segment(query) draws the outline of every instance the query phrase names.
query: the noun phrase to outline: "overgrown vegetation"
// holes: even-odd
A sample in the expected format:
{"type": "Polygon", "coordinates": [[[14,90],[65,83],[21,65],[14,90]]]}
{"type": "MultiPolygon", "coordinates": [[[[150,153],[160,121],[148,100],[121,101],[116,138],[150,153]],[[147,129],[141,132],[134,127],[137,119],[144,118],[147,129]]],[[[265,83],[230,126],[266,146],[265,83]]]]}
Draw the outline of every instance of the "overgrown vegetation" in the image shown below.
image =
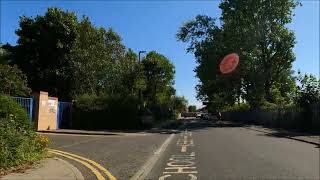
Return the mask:
{"type": "Polygon", "coordinates": [[[4,95],[0,95],[0,172],[15,166],[22,165],[26,163],[31,163],[36,161],[40,159],[45,156],[46,152],[46,148],[48,145],[48,140],[46,137],[36,134],[32,127],[29,119],[25,110],[21,108],[19,104],[18,104],[9,97],[4,95]]]}

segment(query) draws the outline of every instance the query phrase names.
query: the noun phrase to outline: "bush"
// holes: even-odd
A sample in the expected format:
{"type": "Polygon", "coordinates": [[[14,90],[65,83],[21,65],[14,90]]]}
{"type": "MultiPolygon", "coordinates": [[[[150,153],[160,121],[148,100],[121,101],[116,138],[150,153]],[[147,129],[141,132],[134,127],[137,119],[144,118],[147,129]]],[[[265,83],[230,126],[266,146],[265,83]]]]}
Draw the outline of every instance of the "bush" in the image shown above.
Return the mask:
{"type": "Polygon", "coordinates": [[[74,118],[73,123],[74,127],[80,129],[135,129],[140,127],[139,112],[138,106],[139,102],[137,98],[132,96],[122,96],[118,95],[110,96],[106,95],[100,96],[84,94],[84,95],[77,97],[75,103],[73,115],[74,118]]]}
{"type": "Polygon", "coordinates": [[[47,138],[36,134],[32,128],[27,115],[23,108],[9,97],[8,96],[0,95],[0,171],[7,169],[14,166],[22,165],[26,163],[31,163],[40,159],[45,156],[46,148],[49,142],[47,138]]]}

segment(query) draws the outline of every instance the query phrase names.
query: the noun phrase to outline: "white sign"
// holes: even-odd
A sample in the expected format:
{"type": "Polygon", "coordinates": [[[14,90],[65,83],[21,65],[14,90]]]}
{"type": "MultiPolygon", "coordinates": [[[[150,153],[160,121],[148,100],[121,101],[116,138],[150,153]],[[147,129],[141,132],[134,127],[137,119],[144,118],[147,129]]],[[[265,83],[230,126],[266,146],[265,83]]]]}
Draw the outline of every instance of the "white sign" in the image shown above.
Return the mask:
{"type": "Polygon", "coordinates": [[[51,107],[55,106],[55,100],[53,100],[49,99],[48,102],[48,106],[51,107]]]}

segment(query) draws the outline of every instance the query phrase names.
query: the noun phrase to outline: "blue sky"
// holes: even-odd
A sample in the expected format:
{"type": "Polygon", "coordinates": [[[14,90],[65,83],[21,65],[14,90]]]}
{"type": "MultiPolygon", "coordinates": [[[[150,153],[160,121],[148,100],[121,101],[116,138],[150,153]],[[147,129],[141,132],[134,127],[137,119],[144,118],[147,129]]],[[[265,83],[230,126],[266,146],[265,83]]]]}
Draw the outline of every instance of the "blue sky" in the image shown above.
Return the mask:
{"type": "MultiPolygon", "coordinates": [[[[218,18],[222,12],[218,7],[219,1],[127,1],[123,0],[119,1],[72,1],[17,1],[1,0],[1,31],[0,42],[5,43],[16,44],[17,38],[15,31],[18,27],[19,16],[23,15],[30,16],[35,16],[39,14],[44,14],[48,7],[53,6],[76,12],[80,18],[83,14],[88,16],[95,25],[107,28],[112,27],[123,39],[124,44],[135,51],[144,50],[149,51],[154,50],[167,56],[174,64],[176,68],[176,73],[175,86],[177,90],[177,94],[185,96],[191,104],[202,105],[195,98],[196,94],[195,87],[197,80],[193,71],[196,65],[193,54],[186,54],[185,49],[187,45],[176,41],[175,35],[178,29],[183,23],[199,14],[203,14],[218,18]]],[[[297,44],[294,49],[296,56],[296,60],[293,65],[294,71],[299,69],[304,73],[311,73],[319,77],[319,1],[312,1],[302,1],[303,6],[296,9],[293,21],[288,27],[295,31],[297,44]]]]}

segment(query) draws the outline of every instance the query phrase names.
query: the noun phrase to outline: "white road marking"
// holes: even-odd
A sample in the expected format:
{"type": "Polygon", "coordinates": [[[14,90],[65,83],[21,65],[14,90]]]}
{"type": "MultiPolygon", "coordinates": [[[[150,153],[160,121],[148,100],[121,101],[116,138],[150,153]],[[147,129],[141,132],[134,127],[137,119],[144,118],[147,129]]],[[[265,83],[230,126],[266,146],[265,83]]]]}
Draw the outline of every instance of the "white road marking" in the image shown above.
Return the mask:
{"type": "Polygon", "coordinates": [[[187,175],[192,178],[189,180],[197,180],[197,176],[196,176],[192,174],[187,175]]]}
{"type": "Polygon", "coordinates": [[[143,166],[131,179],[132,180],[141,180],[145,179],[145,177],[149,174],[153,167],[156,163],[160,157],[161,155],[165,150],[173,138],[174,138],[175,134],[171,134],[164,142],[159,149],[155,152],[153,156],[151,156],[148,160],[143,166]]]}
{"type": "Polygon", "coordinates": [[[165,180],[165,178],[170,177],[172,176],[170,175],[166,175],[159,177],[159,180],[165,180]]]}
{"type": "Polygon", "coordinates": [[[183,145],[182,147],[181,145],[181,152],[186,152],[187,150],[187,146],[183,145]]]}

